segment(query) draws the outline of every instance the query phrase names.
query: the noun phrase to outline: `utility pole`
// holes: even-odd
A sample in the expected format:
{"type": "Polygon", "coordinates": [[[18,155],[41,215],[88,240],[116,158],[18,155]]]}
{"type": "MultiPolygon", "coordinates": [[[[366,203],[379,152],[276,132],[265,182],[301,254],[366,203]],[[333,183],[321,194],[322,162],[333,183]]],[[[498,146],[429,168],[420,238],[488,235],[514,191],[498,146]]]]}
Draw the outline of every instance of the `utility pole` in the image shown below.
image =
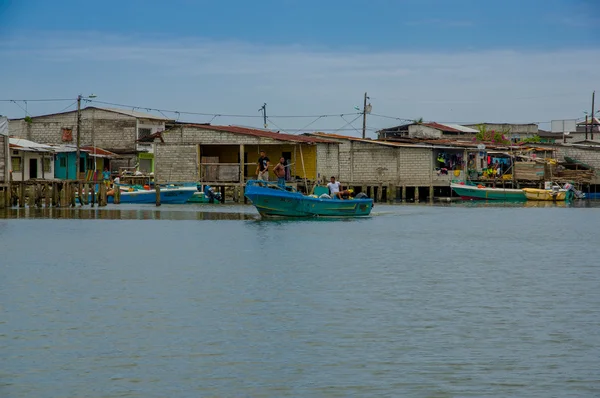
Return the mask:
{"type": "Polygon", "coordinates": [[[366,137],[366,125],[367,105],[367,100],[368,98],[367,93],[366,91],[364,95],[363,114],[363,121],[362,134],[362,138],[365,139],[366,137]]]}
{"type": "Polygon", "coordinates": [[[593,91],[592,99],[592,103],[591,122],[591,140],[595,139],[594,138],[594,131],[593,131],[595,124],[594,110],[595,102],[594,104],[595,96],[595,91],[593,91]]]}
{"type": "Polygon", "coordinates": [[[80,165],[80,136],[81,114],[81,102],[82,96],[78,94],[77,101],[77,114],[76,137],[76,172],[75,179],[79,181],[80,165]]]}
{"type": "Polygon", "coordinates": [[[258,111],[263,113],[264,128],[266,129],[268,125],[267,124],[267,113],[266,108],[267,104],[265,102],[262,107],[258,111]]]}

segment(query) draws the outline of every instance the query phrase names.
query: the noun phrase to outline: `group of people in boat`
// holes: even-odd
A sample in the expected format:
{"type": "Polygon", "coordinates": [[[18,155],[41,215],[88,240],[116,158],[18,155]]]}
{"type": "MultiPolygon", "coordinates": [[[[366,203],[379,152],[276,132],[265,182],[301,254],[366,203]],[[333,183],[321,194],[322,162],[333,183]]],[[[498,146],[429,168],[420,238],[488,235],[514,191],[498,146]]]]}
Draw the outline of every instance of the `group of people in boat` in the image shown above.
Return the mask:
{"type": "MultiPolygon", "coordinates": [[[[327,185],[331,198],[346,199],[351,199],[354,195],[353,189],[343,189],[341,184],[333,175],[327,185]]],[[[263,149],[261,150],[256,169],[257,180],[265,181],[269,181],[269,174],[270,160],[263,149]]],[[[286,168],[290,165],[286,165],[286,161],[284,157],[280,157],[279,161],[273,168],[273,172],[277,178],[277,184],[282,187],[285,187],[286,181],[286,168]]]]}

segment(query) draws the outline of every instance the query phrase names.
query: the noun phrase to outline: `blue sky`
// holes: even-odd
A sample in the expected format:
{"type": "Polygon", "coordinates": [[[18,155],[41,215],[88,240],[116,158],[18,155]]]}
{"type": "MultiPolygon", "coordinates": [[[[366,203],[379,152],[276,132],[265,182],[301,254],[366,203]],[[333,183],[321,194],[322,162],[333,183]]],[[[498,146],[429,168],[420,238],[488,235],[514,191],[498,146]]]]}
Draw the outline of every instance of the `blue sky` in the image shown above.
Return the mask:
{"type": "MultiPolygon", "coordinates": [[[[97,93],[98,100],[146,107],[221,114],[254,114],[265,101],[271,114],[314,115],[352,112],[368,90],[375,113],[398,117],[460,122],[500,121],[535,122],[581,117],[600,78],[600,2],[589,0],[506,0],[502,1],[446,0],[301,1],[297,0],[236,1],[148,0],[85,2],[80,1],[0,0],[0,56],[3,60],[2,99],[71,98],[80,93],[97,93]]],[[[71,103],[27,103],[27,111],[32,114],[61,111],[71,103]]],[[[310,119],[272,119],[273,123],[286,130],[299,129],[310,119]]],[[[0,103],[0,114],[22,118],[24,104],[0,103]]],[[[333,130],[347,123],[340,118],[322,118],[311,127],[333,130]]],[[[219,117],[213,123],[259,125],[261,120],[219,117]]],[[[394,125],[393,119],[369,117],[369,129],[394,125]]],[[[203,117],[189,115],[186,119],[206,121],[203,117]]]]}

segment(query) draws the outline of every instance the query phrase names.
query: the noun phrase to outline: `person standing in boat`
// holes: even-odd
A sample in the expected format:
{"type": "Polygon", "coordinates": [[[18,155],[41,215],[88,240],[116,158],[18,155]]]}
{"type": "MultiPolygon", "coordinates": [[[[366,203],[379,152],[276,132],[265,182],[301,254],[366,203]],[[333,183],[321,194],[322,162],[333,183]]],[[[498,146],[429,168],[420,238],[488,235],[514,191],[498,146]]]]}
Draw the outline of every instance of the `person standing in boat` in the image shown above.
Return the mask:
{"type": "Polygon", "coordinates": [[[282,187],[285,187],[286,179],[285,158],[281,157],[280,156],[279,162],[273,169],[274,174],[277,178],[277,184],[282,187]]]}
{"type": "Polygon", "coordinates": [[[258,164],[256,172],[257,174],[257,179],[260,180],[269,181],[268,170],[270,164],[270,160],[266,155],[265,151],[260,151],[260,157],[258,160],[258,164]]]}

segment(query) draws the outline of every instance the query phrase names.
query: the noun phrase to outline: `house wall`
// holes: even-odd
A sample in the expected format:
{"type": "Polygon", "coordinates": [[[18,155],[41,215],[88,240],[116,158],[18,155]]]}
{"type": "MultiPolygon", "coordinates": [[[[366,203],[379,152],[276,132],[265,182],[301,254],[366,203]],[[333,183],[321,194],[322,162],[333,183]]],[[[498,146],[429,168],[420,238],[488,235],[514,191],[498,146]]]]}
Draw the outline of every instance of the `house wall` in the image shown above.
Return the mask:
{"type": "Polygon", "coordinates": [[[336,176],[338,179],[340,175],[339,144],[331,144],[319,143],[316,147],[316,151],[317,159],[316,163],[317,169],[317,179],[322,183],[328,182],[331,176],[336,176]]]}
{"type": "MultiPolygon", "coordinates": [[[[54,176],[56,179],[67,180],[65,179],[73,180],[75,179],[76,171],[76,152],[63,152],[55,154],[54,167],[54,176]],[[66,167],[61,166],[61,159],[66,159],[66,167]]],[[[87,170],[87,159],[88,157],[86,153],[80,153],[80,158],[85,159],[85,167],[79,171],[84,174],[87,170]]]]}
{"type": "Polygon", "coordinates": [[[9,137],[0,134],[0,185],[9,183],[10,178],[10,157],[8,147],[9,137]]]}
{"type": "MultiPolygon", "coordinates": [[[[81,146],[92,145],[117,153],[136,152],[137,129],[138,123],[135,117],[97,109],[86,108],[81,111],[81,121],[80,142],[81,146]]],[[[9,120],[9,129],[10,135],[27,139],[36,142],[48,144],[76,144],[77,112],[71,112],[60,114],[34,117],[30,123],[20,120],[9,120]],[[63,141],[63,128],[72,129],[72,140],[63,141]]],[[[164,122],[151,120],[140,119],[143,126],[150,126],[154,132],[164,128],[164,122]]]]}
{"type": "Polygon", "coordinates": [[[442,137],[442,131],[431,127],[417,124],[415,125],[411,125],[408,127],[409,137],[412,138],[420,138],[433,139],[442,137]]]}
{"type": "Polygon", "coordinates": [[[37,152],[31,152],[16,150],[10,150],[11,158],[21,158],[21,171],[17,171],[13,170],[12,177],[13,181],[28,181],[30,178],[30,163],[32,159],[37,163],[37,179],[47,179],[54,179],[54,167],[53,154],[46,154],[45,158],[50,160],[50,167],[49,171],[42,172],[42,155],[37,152]]]}
{"type": "MultiPolygon", "coordinates": [[[[332,175],[336,176],[342,183],[350,183],[358,185],[379,183],[386,184],[424,186],[432,184],[433,173],[433,154],[431,148],[421,148],[397,146],[389,146],[376,143],[348,140],[339,140],[338,173],[335,173],[335,167],[331,167],[332,175]]],[[[331,161],[335,161],[335,155],[330,157],[331,161]]]]}

